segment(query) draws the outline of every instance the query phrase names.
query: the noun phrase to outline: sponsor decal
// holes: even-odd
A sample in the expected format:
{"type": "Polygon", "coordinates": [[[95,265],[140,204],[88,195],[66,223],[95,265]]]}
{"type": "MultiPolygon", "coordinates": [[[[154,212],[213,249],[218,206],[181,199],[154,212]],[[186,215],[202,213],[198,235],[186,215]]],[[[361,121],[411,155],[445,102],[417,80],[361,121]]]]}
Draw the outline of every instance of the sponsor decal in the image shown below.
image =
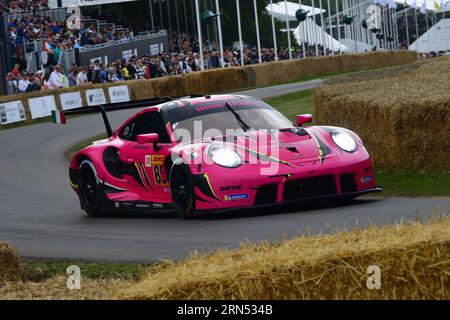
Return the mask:
{"type": "Polygon", "coordinates": [[[60,94],[60,98],[62,110],[68,110],[76,108],[82,107],[82,99],[80,93],[81,92],[72,92],[68,93],[60,94]]]}
{"type": "Polygon", "coordinates": [[[152,163],[152,156],[150,155],[145,155],[145,167],[151,167],[152,163]]]}
{"type": "Polygon", "coordinates": [[[89,89],[91,90],[86,90],[86,95],[87,105],[90,106],[98,105],[102,104],[106,104],[106,98],[103,89],[89,89]]]}
{"type": "Polygon", "coordinates": [[[153,203],[152,207],[156,209],[162,209],[163,208],[163,204],[159,203],[153,203]]]}
{"type": "Polygon", "coordinates": [[[233,186],[221,186],[220,189],[221,192],[226,191],[237,191],[241,189],[242,187],[242,185],[235,185],[233,186]]]}
{"type": "Polygon", "coordinates": [[[109,95],[111,104],[112,103],[116,103],[130,101],[129,93],[128,88],[125,84],[124,86],[119,86],[109,87],[108,90],[109,95]]]}
{"type": "Polygon", "coordinates": [[[149,204],[145,203],[136,203],[136,208],[149,208],[150,206],[149,204]]]}
{"type": "Polygon", "coordinates": [[[115,204],[114,202],[115,208],[119,208],[120,207],[120,203],[119,202],[115,202],[115,204]]]}
{"type": "Polygon", "coordinates": [[[365,176],[361,178],[361,182],[364,183],[365,183],[369,182],[373,180],[373,177],[371,176],[365,176]]]}
{"type": "Polygon", "coordinates": [[[235,194],[233,195],[228,195],[224,196],[224,200],[239,200],[248,199],[249,197],[249,195],[247,194],[235,194]]]}
{"type": "Polygon", "coordinates": [[[1,125],[22,121],[24,121],[26,116],[25,117],[25,112],[21,101],[15,101],[6,103],[0,105],[0,123],[1,125]]]}
{"type": "Polygon", "coordinates": [[[151,161],[152,165],[162,165],[164,162],[165,156],[163,155],[152,155],[151,157],[151,161]]]}

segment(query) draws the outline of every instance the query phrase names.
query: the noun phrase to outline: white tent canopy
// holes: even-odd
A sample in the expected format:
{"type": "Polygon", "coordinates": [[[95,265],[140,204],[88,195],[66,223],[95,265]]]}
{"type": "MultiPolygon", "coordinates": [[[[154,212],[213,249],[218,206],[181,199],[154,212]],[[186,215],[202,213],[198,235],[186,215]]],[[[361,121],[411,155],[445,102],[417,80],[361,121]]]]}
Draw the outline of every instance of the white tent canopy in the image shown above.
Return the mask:
{"type": "MultiPolygon", "coordinates": [[[[270,4],[266,6],[266,10],[267,10],[269,14],[273,15],[273,17],[278,19],[286,23],[286,10],[285,3],[286,2],[282,1],[277,3],[273,3],[273,10],[271,10],[271,6],[270,4]]],[[[312,16],[313,7],[304,5],[301,6],[297,3],[287,1],[288,21],[297,21],[295,14],[300,8],[308,12],[308,17],[312,16]]],[[[320,8],[314,7],[314,14],[316,15],[321,13],[320,8]]],[[[322,9],[322,13],[327,11],[322,9]]]]}
{"type": "Polygon", "coordinates": [[[409,50],[414,50],[420,52],[427,52],[434,51],[434,52],[450,50],[450,19],[441,19],[438,23],[434,25],[425,33],[409,46],[409,50]]]}
{"type": "Polygon", "coordinates": [[[301,22],[298,26],[294,31],[294,35],[298,43],[307,42],[309,45],[313,45],[317,44],[331,50],[345,52],[349,51],[348,47],[347,47],[335,39],[331,36],[311,19],[306,20],[301,22]]]}
{"type": "MultiPolygon", "coordinates": [[[[373,45],[364,42],[358,41],[353,40],[355,39],[343,38],[345,39],[341,39],[341,44],[342,44],[348,48],[350,52],[360,52],[371,51],[373,47],[373,45]]],[[[378,44],[376,44],[377,50],[385,50],[383,49],[378,47],[378,44]]]]}

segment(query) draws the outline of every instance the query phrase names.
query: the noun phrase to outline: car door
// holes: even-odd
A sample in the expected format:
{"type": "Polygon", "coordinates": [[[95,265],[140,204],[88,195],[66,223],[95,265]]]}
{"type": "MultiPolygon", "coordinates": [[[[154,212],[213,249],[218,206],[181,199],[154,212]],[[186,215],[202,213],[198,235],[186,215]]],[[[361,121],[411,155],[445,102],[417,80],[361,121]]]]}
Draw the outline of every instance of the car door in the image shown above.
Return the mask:
{"type": "Polygon", "coordinates": [[[118,137],[123,140],[123,147],[120,151],[120,158],[130,169],[128,177],[130,183],[141,200],[152,202],[163,202],[170,201],[170,189],[168,183],[168,179],[170,160],[170,148],[172,144],[161,118],[160,113],[156,110],[149,110],[137,116],[124,126],[119,133],[118,137]],[[137,141],[137,136],[143,134],[148,134],[156,132],[159,136],[159,142],[154,144],[139,144],[137,141]]]}

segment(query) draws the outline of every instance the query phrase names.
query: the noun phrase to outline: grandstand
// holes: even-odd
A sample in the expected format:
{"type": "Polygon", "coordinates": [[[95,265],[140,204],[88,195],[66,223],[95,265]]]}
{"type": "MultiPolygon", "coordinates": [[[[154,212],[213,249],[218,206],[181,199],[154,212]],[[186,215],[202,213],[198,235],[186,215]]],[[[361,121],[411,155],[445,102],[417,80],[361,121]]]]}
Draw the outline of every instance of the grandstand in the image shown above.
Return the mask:
{"type": "MultiPolygon", "coordinates": [[[[18,64],[20,70],[33,74],[40,70],[47,75],[52,72],[52,66],[62,65],[66,77],[72,68],[85,67],[89,69],[94,64],[104,72],[111,71],[117,64],[120,70],[129,63],[138,64],[140,59],[144,65],[145,79],[213,68],[262,63],[285,59],[296,59],[314,56],[341,54],[374,50],[396,50],[405,49],[418,50],[425,55],[432,56],[449,51],[447,47],[448,24],[445,16],[450,7],[450,1],[442,2],[442,8],[431,4],[430,0],[335,0],[317,0],[309,5],[302,5],[300,1],[281,1],[277,2],[245,0],[229,1],[171,0],[0,0],[0,55],[2,76],[13,69],[13,65],[18,64]],[[68,28],[68,23],[77,11],[69,7],[73,4],[81,5],[75,28],[68,28]],[[260,33],[259,25],[263,26],[261,30],[272,30],[271,35],[267,32],[260,33]],[[369,17],[376,17],[369,26],[367,21],[369,17]],[[252,19],[242,19],[242,29],[240,16],[252,19]]],[[[131,76],[118,72],[117,76],[102,76],[105,81],[113,79],[136,79],[132,65],[131,76]]],[[[0,93],[5,92],[5,79],[0,76],[0,93]]],[[[17,82],[20,77],[14,77],[17,82]]]]}

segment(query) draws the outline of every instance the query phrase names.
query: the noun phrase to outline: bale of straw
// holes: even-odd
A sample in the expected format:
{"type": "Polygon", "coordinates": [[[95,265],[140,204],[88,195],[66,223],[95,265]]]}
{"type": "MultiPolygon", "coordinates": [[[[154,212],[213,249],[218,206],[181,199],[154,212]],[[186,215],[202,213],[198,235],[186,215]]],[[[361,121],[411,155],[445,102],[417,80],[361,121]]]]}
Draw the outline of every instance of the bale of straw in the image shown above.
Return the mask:
{"type": "Polygon", "coordinates": [[[297,238],[276,244],[244,245],[233,251],[222,250],[215,253],[194,256],[178,263],[167,263],[150,269],[140,282],[115,293],[115,298],[130,299],[450,299],[450,274],[448,270],[450,263],[450,219],[441,217],[425,224],[413,223],[380,227],[370,226],[365,230],[358,229],[322,236],[297,238]],[[374,265],[379,266],[381,273],[381,287],[378,291],[367,286],[367,282],[374,284],[369,278],[368,267],[374,265]]]}
{"type": "Polygon", "coordinates": [[[312,77],[343,72],[381,68],[410,63],[418,60],[417,52],[405,51],[392,52],[374,52],[346,55],[308,58],[290,61],[282,61],[234,68],[207,70],[203,72],[197,72],[185,75],[146,80],[138,80],[101,84],[91,84],[57,90],[50,90],[5,96],[0,97],[0,103],[21,100],[24,106],[27,117],[27,122],[32,122],[28,102],[29,98],[55,94],[56,105],[60,110],[60,93],[80,91],[84,107],[87,105],[85,94],[87,89],[103,88],[108,101],[108,87],[126,84],[130,92],[130,98],[133,100],[165,96],[177,96],[194,93],[210,94],[243,89],[258,86],[264,86],[312,77]]]}
{"type": "Polygon", "coordinates": [[[0,242],[0,284],[9,281],[18,281],[21,279],[21,275],[20,260],[18,255],[16,251],[11,247],[9,243],[5,242],[0,242]]]}
{"type": "Polygon", "coordinates": [[[408,169],[422,171],[450,171],[449,153],[450,147],[450,75],[441,71],[450,68],[450,58],[443,57],[424,64],[415,64],[386,70],[374,71],[342,78],[335,81],[331,81],[316,89],[314,97],[316,108],[316,119],[319,124],[335,125],[348,128],[356,132],[363,140],[367,148],[374,158],[375,165],[381,168],[391,168],[408,169]]]}

